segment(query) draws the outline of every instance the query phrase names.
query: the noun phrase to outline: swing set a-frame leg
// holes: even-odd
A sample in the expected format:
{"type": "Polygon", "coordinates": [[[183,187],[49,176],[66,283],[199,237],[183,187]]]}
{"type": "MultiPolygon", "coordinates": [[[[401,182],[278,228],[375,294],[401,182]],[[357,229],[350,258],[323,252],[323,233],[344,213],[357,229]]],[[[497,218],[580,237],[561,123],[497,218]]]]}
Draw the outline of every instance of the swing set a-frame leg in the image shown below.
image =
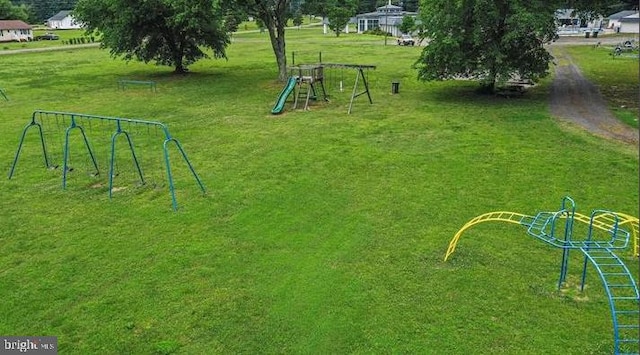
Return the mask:
{"type": "Polygon", "coordinates": [[[19,143],[19,145],[8,176],[8,180],[12,178],[21,152],[26,134],[29,128],[36,126],[38,130],[42,147],[45,166],[46,168],[50,168],[50,166],[42,127],[40,123],[36,123],[33,119],[23,130],[19,143]]]}
{"type": "Polygon", "coordinates": [[[167,178],[169,183],[170,194],[172,199],[172,207],[175,212],[177,209],[177,202],[175,194],[175,190],[173,180],[168,149],[168,143],[171,142],[175,143],[175,144],[189,168],[192,174],[196,180],[203,194],[207,193],[201,180],[195,171],[186,154],[179,142],[179,141],[173,138],[169,138],[163,142],[163,148],[165,160],[165,165],[167,174],[167,178]]]}
{"type": "Polygon", "coordinates": [[[82,126],[76,125],[73,120],[71,126],[66,129],[65,136],[64,154],[63,169],[63,177],[62,188],[66,190],[66,181],[67,175],[69,168],[68,164],[69,158],[69,140],[70,132],[74,129],[79,129],[83,138],[84,145],[86,147],[92,162],[95,169],[94,175],[99,175],[99,170],[97,162],[94,154],[91,148],[87,137],[82,126]]]}
{"type": "Polygon", "coordinates": [[[128,132],[120,129],[118,124],[118,131],[112,135],[111,144],[110,166],[109,175],[109,190],[108,192],[110,200],[112,198],[113,184],[113,180],[115,173],[114,164],[115,166],[115,154],[116,140],[119,135],[123,134],[127,140],[138,175],[140,179],[141,184],[145,184],[143,173],[134,149],[133,143],[128,132]]]}

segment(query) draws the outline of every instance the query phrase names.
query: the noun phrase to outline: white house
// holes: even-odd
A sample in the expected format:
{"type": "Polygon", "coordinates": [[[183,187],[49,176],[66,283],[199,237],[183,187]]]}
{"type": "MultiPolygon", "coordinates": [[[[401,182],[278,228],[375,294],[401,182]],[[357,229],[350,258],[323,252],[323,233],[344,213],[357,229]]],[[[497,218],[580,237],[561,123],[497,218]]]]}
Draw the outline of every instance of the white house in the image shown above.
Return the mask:
{"type": "MultiPolygon", "coordinates": [[[[632,10],[624,10],[626,11],[621,11],[616,13],[609,16],[608,17],[608,21],[607,28],[612,29],[618,32],[621,26],[621,19],[627,17],[627,16],[636,15],[636,19],[637,17],[638,11],[632,10]]],[[[638,32],[636,28],[636,33],[638,32]]]]}
{"type": "Polygon", "coordinates": [[[47,20],[47,27],[54,29],[77,29],[81,28],[81,24],[76,22],[72,15],[70,10],[64,10],[66,11],[61,11],[52,17],[47,20]]]}
{"type": "Polygon", "coordinates": [[[558,34],[566,34],[579,33],[587,31],[595,31],[601,29],[603,26],[603,18],[599,17],[589,20],[585,20],[580,18],[574,9],[561,9],[556,11],[556,23],[558,27],[558,34]]]}
{"type": "Polygon", "coordinates": [[[620,28],[619,33],[640,33],[640,19],[639,12],[631,15],[624,17],[620,19],[620,28]]]}
{"type": "MultiPolygon", "coordinates": [[[[640,18],[637,11],[629,15],[618,18],[613,20],[613,28],[616,32],[623,33],[640,33],[640,18]]],[[[609,17],[609,23],[611,23],[611,17],[609,17]]]]}
{"type": "Polygon", "coordinates": [[[403,11],[403,7],[392,5],[390,0],[387,5],[377,8],[375,12],[360,14],[356,15],[354,21],[357,25],[357,29],[358,33],[362,33],[366,31],[378,28],[389,33],[393,36],[398,36],[402,33],[398,28],[402,22],[405,16],[411,16],[415,18],[418,14],[415,12],[411,12],[403,11]]]}
{"type": "Polygon", "coordinates": [[[19,20],[0,20],[0,42],[8,42],[12,41],[23,42],[34,40],[33,39],[32,27],[24,22],[19,20]]]}

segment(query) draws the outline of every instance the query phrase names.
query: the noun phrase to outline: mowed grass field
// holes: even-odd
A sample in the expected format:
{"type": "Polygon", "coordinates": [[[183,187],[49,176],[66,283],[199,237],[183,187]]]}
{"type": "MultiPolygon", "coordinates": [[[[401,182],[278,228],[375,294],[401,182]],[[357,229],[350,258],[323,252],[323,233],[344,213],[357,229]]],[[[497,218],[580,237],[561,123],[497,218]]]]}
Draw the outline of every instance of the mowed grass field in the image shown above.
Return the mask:
{"type": "MultiPolygon", "coordinates": [[[[375,65],[368,73],[373,105],[363,95],[355,99],[352,114],[346,115],[356,73],[353,69],[325,71],[330,102],[312,102],[309,111],[292,110],[290,101],[281,115],[269,114],[284,84],[277,81],[276,63],[266,33],[236,34],[228,50],[228,60],[203,60],[192,66],[189,75],[175,76],[170,68],[111,59],[106,51],[95,48],[1,56],[0,83],[10,101],[0,100],[0,170],[9,173],[23,128],[37,109],[162,121],[180,142],[208,191],[203,195],[174,148],[170,151],[179,209],[173,213],[162,158],[162,134],[145,126],[128,126],[149,183],[140,188],[124,142],[118,142],[118,173],[113,199],[108,199],[106,174],[110,136],[116,128],[98,123],[87,129],[103,173],[94,177],[77,129],[71,135],[71,165],[66,191],[61,189],[61,170],[45,170],[35,129],[29,132],[12,180],[0,178],[0,315],[0,335],[57,335],[61,354],[349,353],[517,354],[608,354],[613,352],[612,321],[605,292],[594,269],[590,267],[585,292],[578,291],[582,258],[575,251],[571,256],[567,287],[556,289],[562,252],[526,235],[524,226],[484,223],[466,231],[450,261],[442,261],[450,239],[470,219],[485,212],[505,210],[528,214],[559,209],[562,197],[570,194],[583,214],[599,207],[638,216],[638,148],[606,140],[555,120],[548,112],[550,77],[517,100],[476,95],[474,82],[419,83],[411,67],[421,48],[383,45],[383,38],[345,34],[337,38],[315,29],[287,32],[287,52],[296,51],[296,63],[316,61],[320,51],[324,62],[375,65]],[[156,81],[157,93],[143,86],[118,90],[118,79],[156,81]],[[391,81],[400,81],[400,94],[391,95],[391,81]]],[[[60,164],[66,123],[52,121],[45,125],[54,160],[60,164]]],[[[625,250],[621,256],[637,277],[638,259],[625,250]]],[[[628,77],[638,86],[637,64],[628,77]]]]}

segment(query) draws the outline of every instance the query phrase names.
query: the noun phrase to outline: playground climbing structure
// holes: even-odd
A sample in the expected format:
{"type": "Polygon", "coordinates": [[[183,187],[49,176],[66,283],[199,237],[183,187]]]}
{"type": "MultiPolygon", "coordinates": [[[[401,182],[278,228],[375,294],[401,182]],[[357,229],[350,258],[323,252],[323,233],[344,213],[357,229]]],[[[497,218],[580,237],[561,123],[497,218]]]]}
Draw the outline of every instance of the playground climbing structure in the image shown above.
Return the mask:
{"type": "Polygon", "coordinates": [[[616,252],[626,249],[632,236],[634,243],[634,256],[638,254],[638,218],[626,214],[603,210],[595,210],[588,216],[575,211],[575,202],[569,197],[564,197],[560,211],[540,212],[534,216],[513,212],[500,211],[482,214],[470,220],[456,233],[450,242],[445,257],[445,261],[453,254],[463,232],[475,225],[486,222],[504,222],[521,225],[526,228],[527,234],[540,240],[554,247],[562,249],[562,256],[558,289],[566,282],[570,250],[580,250],[584,255],[581,282],[581,292],[584,288],[588,263],[592,264],[600,277],[608,299],[612,318],[615,354],[640,354],[640,299],[636,281],[625,264],[616,252]],[[574,236],[578,225],[586,232],[580,240],[574,236]]]}
{"type": "Polygon", "coordinates": [[[292,77],[296,79],[295,95],[294,100],[293,109],[297,109],[299,102],[304,99],[304,110],[308,109],[310,99],[317,99],[319,90],[320,92],[321,89],[324,101],[328,101],[326,91],[324,85],[324,67],[321,65],[303,65],[299,66],[289,68],[295,73],[292,77]]]}
{"type": "Polygon", "coordinates": [[[99,116],[76,113],[45,111],[38,110],[33,113],[30,121],[23,130],[15,156],[8,176],[9,180],[13,177],[28,131],[35,129],[38,133],[38,144],[41,148],[45,167],[49,169],[56,169],[60,166],[54,157],[56,151],[62,151],[62,188],[66,189],[69,172],[74,170],[70,162],[71,150],[79,145],[86,147],[88,165],[92,171],[91,176],[100,177],[99,159],[96,147],[92,143],[91,137],[103,136],[104,142],[108,142],[108,150],[103,147],[102,151],[109,154],[108,160],[109,170],[108,174],[109,198],[112,198],[114,179],[117,174],[116,150],[118,138],[123,137],[126,141],[136,175],[141,185],[146,183],[146,179],[142,169],[142,161],[135,149],[140,147],[133,144],[133,131],[142,131],[147,138],[143,150],[154,147],[163,149],[163,163],[166,173],[173,209],[177,210],[177,202],[169,153],[169,145],[175,146],[188,167],[191,174],[204,194],[205,188],[181,145],[179,141],[171,135],[166,125],[160,122],[126,118],[99,116]],[[81,138],[76,139],[76,144],[72,143],[72,133],[77,131],[81,138]],[[159,139],[153,139],[151,131],[155,132],[159,139]],[[94,136],[88,133],[96,130],[94,136]],[[64,130],[63,138],[59,133],[64,130]]]}
{"type": "MultiPolygon", "coordinates": [[[[290,76],[282,91],[280,93],[272,110],[272,114],[278,114],[283,112],[284,107],[287,97],[293,93],[294,97],[293,109],[297,109],[299,102],[304,101],[304,110],[308,109],[310,99],[317,99],[319,90],[321,90],[324,101],[328,101],[327,92],[325,86],[325,70],[329,71],[334,70],[356,70],[354,84],[349,103],[348,114],[352,112],[354,101],[359,96],[366,95],[370,104],[373,104],[367,74],[369,70],[377,68],[373,65],[337,63],[327,63],[322,61],[322,52],[318,56],[318,62],[305,64],[295,64],[295,51],[292,60],[294,65],[289,68],[290,76]],[[364,87],[360,89],[360,84],[364,87]]],[[[342,92],[342,79],[340,84],[342,92]]]]}

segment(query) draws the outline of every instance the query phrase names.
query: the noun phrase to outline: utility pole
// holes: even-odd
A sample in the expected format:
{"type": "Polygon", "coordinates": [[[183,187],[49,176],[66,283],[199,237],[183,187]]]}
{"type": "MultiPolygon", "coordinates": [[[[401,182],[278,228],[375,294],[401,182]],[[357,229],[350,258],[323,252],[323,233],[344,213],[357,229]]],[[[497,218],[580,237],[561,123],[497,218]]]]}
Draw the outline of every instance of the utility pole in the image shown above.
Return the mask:
{"type": "Polygon", "coordinates": [[[385,47],[387,45],[388,29],[389,28],[388,23],[388,17],[389,9],[391,5],[391,0],[388,0],[388,4],[385,8],[385,30],[384,43],[385,47]]]}

